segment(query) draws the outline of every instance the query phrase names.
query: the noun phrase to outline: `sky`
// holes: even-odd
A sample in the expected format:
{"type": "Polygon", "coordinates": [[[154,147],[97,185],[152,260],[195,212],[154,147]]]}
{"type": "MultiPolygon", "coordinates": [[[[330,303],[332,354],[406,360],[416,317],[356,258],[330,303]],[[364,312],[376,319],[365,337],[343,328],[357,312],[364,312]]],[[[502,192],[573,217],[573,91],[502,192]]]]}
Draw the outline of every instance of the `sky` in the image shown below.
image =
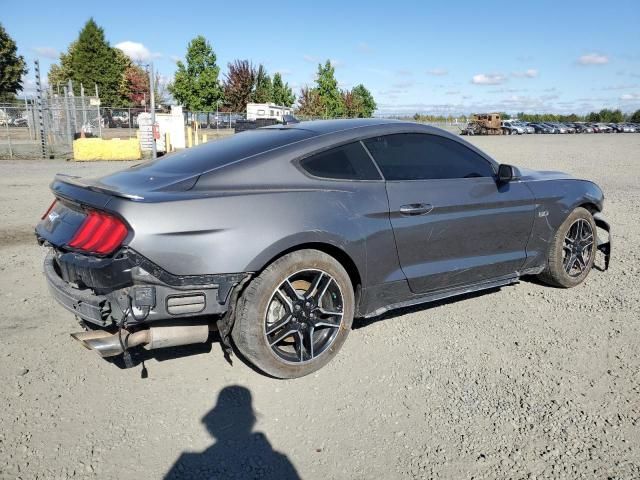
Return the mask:
{"type": "Polygon", "coordinates": [[[0,20],[29,64],[30,71],[24,83],[26,92],[33,88],[33,59],[40,58],[41,70],[45,74],[91,16],[104,29],[109,42],[137,60],[152,63],[167,81],[173,76],[177,59],[184,58],[187,44],[195,35],[204,35],[212,45],[223,74],[228,62],[241,58],[264,64],[271,74],[278,71],[297,93],[301,86],[313,84],[319,61],[332,60],[341,89],[363,83],[373,94],[381,114],[458,114],[482,111],[580,113],[607,108],[619,108],[626,112],[640,108],[640,1],[605,2],[588,0],[468,1],[340,1],[216,2],[122,1],[94,2],[30,0],[27,4],[10,0],[0,0],[0,20]]]}

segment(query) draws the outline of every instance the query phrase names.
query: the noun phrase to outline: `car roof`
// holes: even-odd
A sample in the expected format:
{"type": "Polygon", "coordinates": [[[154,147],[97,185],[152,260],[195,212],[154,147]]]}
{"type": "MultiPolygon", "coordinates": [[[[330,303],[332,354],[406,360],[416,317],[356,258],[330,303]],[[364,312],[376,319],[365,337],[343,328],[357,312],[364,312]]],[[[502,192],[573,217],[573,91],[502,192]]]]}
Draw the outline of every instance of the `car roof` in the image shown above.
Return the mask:
{"type": "Polygon", "coordinates": [[[262,128],[267,129],[273,129],[288,130],[290,129],[303,130],[314,133],[316,135],[322,135],[331,133],[335,133],[352,129],[373,126],[379,126],[389,124],[396,124],[407,123],[400,120],[373,118],[360,118],[356,119],[344,119],[322,120],[305,121],[297,123],[284,125],[275,125],[262,128]]]}

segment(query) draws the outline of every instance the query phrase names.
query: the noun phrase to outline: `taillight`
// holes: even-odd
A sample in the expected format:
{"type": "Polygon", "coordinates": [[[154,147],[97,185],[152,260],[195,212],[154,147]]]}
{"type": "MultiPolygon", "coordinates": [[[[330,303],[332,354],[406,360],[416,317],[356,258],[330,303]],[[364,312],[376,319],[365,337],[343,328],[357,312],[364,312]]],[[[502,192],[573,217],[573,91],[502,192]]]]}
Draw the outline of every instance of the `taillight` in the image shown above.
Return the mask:
{"type": "Polygon", "coordinates": [[[67,246],[90,253],[105,254],[109,254],[119,247],[127,235],[128,231],[127,227],[121,220],[114,216],[105,213],[92,210],[88,212],[87,216],[67,246]]]}
{"type": "Polygon", "coordinates": [[[57,201],[55,198],[48,208],[43,215],[42,214],[41,220],[44,220],[55,206],[57,201]]]}

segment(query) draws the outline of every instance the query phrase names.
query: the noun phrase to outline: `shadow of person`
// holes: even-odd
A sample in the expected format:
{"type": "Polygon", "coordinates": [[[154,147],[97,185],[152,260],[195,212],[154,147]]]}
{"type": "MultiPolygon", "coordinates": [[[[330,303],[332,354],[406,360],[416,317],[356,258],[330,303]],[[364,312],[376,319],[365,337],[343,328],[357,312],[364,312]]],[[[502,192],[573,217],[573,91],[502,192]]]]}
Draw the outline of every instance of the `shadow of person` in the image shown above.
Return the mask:
{"type": "Polygon", "coordinates": [[[253,432],[256,420],[252,405],[252,399],[250,391],[244,387],[235,385],[224,388],[220,393],[215,407],[204,416],[202,421],[211,435],[216,439],[216,443],[201,453],[183,453],[164,478],[168,480],[187,479],[274,479],[287,480],[300,478],[287,456],[273,450],[266,436],[260,432],[253,432]]]}

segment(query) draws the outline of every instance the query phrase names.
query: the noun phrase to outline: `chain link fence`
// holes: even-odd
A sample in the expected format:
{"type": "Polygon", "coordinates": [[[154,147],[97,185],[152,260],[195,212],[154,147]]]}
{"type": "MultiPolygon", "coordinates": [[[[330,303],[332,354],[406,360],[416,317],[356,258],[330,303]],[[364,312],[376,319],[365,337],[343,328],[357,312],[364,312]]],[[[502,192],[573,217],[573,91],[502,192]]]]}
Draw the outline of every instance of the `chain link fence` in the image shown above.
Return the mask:
{"type": "MultiPolygon", "coordinates": [[[[41,99],[26,99],[19,103],[0,104],[0,158],[73,158],[73,140],[81,137],[110,139],[119,138],[125,139],[138,137],[139,127],[138,116],[149,109],[142,107],[125,108],[101,106],[99,98],[61,93],[57,95],[50,91],[42,93],[41,99]]],[[[191,127],[192,134],[204,136],[213,139],[233,133],[237,122],[246,120],[246,113],[213,111],[207,112],[184,111],[184,126],[191,127]]],[[[453,118],[444,122],[422,122],[454,131],[462,119],[453,118]]],[[[379,118],[397,118],[415,122],[414,118],[396,115],[380,115],[379,118]]],[[[321,117],[296,116],[300,121],[325,119],[321,117]]],[[[156,113],[169,113],[157,108],[156,113]]],[[[190,131],[185,128],[185,136],[190,131]]]]}

